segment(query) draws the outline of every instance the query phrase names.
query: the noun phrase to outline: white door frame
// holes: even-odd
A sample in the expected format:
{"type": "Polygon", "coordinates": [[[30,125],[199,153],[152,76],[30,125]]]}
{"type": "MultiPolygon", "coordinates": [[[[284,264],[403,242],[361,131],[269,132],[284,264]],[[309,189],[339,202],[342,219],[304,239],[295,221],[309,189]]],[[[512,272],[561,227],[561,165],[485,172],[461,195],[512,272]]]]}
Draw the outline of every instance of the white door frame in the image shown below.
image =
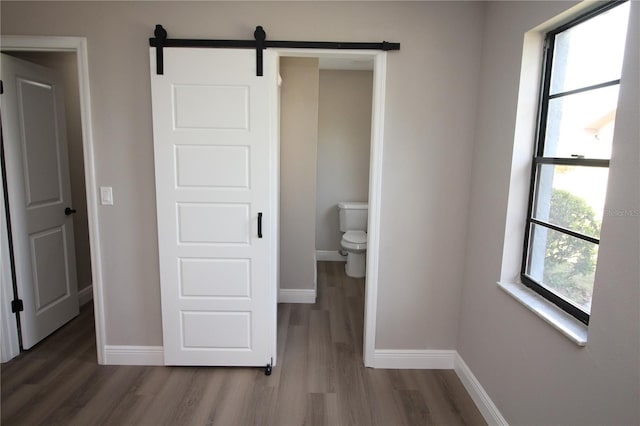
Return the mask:
{"type": "Polygon", "coordinates": [[[374,59],[373,82],[371,137],[370,158],[367,243],[366,266],[365,303],[363,341],[363,358],[365,367],[374,367],[378,282],[379,255],[380,241],[380,218],[382,175],[382,165],[384,138],[384,124],[386,81],[386,65],[387,53],[382,51],[323,49],[274,49],[280,57],[299,57],[363,59],[374,59]]]}
{"type": "MultiPolygon", "coordinates": [[[[88,60],[86,37],[36,36],[2,36],[0,50],[5,51],[75,52],[77,60],[83,146],[88,222],[92,270],[93,299],[95,316],[97,359],[99,364],[105,364],[105,316],[103,289],[103,278],[101,256],[101,243],[98,216],[98,203],[94,155],[94,145],[92,125],[88,60]]],[[[3,268],[0,284],[2,288],[0,292],[0,306],[3,313],[0,319],[2,324],[0,329],[3,337],[0,343],[2,351],[2,363],[18,354],[17,333],[14,317],[6,308],[10,305],[11,292],[7,287],[12,285],[10,275],[4,272],[8,268],[3,268]]],[[[0,243],[5,254],[4,248],[7,244],[5,221],[3,219],[0,230],[0,243]]],[[[7,259],[3,258],[1,264],[6,265],[7,259]]]]}

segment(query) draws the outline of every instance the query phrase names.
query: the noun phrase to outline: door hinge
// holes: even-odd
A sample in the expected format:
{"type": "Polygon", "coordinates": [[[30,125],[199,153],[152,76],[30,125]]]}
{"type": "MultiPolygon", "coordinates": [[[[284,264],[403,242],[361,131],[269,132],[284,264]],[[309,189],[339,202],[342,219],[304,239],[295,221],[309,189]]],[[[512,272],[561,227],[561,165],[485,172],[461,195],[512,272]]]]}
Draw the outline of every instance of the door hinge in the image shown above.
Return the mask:
{"type": "Polygon", "coordinates": [[[23,301],[20,299],[16,299],[11,302],[11,305],[12,313],[20,312],[24,311],[23,301]]]}
{"type": "Polygon", "coordinates": [[[3,85],[3,81],[1,79],[0,81],[0,95],[4,93],[3,85]]]}

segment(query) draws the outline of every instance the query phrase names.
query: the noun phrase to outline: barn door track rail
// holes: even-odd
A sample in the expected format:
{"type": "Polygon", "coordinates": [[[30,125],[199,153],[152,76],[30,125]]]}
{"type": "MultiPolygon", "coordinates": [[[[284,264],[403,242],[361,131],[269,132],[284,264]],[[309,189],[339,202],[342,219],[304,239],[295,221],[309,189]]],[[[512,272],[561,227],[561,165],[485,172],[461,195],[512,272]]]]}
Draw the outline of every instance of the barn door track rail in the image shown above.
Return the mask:
{"type": "Polygon", "coordinates": [[[263,76],[263,51],[267,48],[288,48],[321,49],[360,50],[376,50],[391,51],[400,50],[400,43],[386,42],[331,42],[309,41],[283,41],[267,40],[265,31],[262,26],[257,26],[254,32],[254,40],[218,40],[196,39],[174,39],[168,38],[168,34],[162,25],[156,25],[154,33],[155,37],[149,39],[150,46],[156,48],[156,71],[158,75],[162,75],[164,70],[163,63],[163,47],[226,48],[243,48],[256,50],[256,76],[263,76]]]}

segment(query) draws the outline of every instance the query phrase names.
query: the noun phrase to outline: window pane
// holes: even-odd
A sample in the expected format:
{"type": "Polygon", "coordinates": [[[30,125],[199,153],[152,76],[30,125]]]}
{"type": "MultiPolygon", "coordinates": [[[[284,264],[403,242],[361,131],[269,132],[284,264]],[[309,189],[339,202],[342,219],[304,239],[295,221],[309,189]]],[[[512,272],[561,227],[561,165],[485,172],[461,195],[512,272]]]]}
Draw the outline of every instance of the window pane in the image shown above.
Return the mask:
{"type": "Polygon", "coordinates": [[[595,158],[606,159],[610,158],[618,96],[620,86],[616,85],[582,93],[551,99],[548,104],[548,111],[544,149],[544,157],[563,157],[582,156],[586,158],[595,158]]]}
{"type": "Polygon", "coordinates": [[[590,312],[596,264],[598,245],[534,224],[532,225],[530,253],[528,269],[528,274],[545,287],[571,302],[586,312],[590,312]]]}
{"type": "Polygon", "coordinates": [[[619,79],[624,51],[629,9],[629,1],[621,5],[558,34],[555,39],[555,43],[551,84],[551,94],[559,93],[608,81],[619,79]]]}
{"type": "Polygon", "coordinates": [[[588,236],[599,238],[608,178],[609,168],[595,167],[552,165],[545,164],[539,166],[538,185],[536,193],[534,211],[534,218],[557,225],[588,236]]]}

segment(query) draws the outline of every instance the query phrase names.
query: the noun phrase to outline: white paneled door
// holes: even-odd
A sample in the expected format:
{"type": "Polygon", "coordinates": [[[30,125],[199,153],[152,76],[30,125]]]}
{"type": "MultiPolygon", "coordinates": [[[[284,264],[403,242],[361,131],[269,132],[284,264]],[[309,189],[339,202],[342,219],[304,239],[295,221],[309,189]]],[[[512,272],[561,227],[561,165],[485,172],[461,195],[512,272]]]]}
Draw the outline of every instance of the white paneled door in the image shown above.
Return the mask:
{"type": "Polygon", "coordinates": [[[164,48],[164,75],[156,75],[156,50],[150,48],[158,231],[165,365],[267,366],[275,356],[277,286],[276,279],[277,221],[277,63],[275,55],[265,51],[264,77],[256,77],[256,50],[227,49],[164,48]]]}
{"type": "Polygon", "coordinates": [[[4,92],[1,97],[2,128],[10,215],[18,294],[24,305],[24,311],[20,313],[23,349],[28,349],[76,316],[79,312],[70,184],[63,96],[60,80],[52,70],[2,54],[1,70],[4,92]]]}

